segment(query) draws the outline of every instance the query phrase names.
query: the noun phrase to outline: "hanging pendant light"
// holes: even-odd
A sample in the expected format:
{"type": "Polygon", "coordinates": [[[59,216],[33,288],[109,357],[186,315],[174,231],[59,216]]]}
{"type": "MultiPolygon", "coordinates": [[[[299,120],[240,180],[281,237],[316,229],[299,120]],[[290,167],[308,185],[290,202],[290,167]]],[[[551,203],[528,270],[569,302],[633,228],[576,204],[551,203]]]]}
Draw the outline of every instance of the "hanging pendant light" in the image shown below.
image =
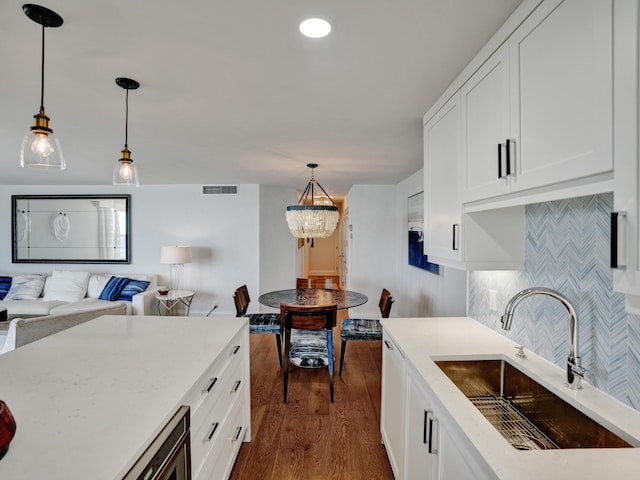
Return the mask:
{"type": "Polygon", "coordinates": [[[140,85],[137,81],[127,78],[118,77],[115,81],[117,85],[126,90],[125,139],[124,147],[121,152],[122,156],[118,161],[114,169],[113,176],[113,185],[130,186],[140,187],[138,171],[131,158],[131,153],[128,147],[128,100],[129,90],[133,90],[138,89],[140,85]]]}
{"type": "Polygon", "coordinates": [[[326,238],[332,235],[335,230],[339,217],[338,207],[322,187],[314,178],[313,171],[319,164],[311,163],[306,166],[312,169],[311,178],[300,198],[297,205],[287,206],[286,213],[287,222],[293,236],[299,238],[326,238]],[[316,184],[324,195],[316,195],[315,188],[316,184]]]}
{"type": "Polygon", "coordinates": [[[45,114],[44,101],[44,74],[45,52],[45,27],[60,27],[63,23],[63,19],[56,13],[42,6],[31,4],[24,4],[23,9],[24,13],[33,21],[42,26],[41,82],[40,110],[34,117],[35,122],[23,139],[20,151],[20,167],[32,167],[65,169],[66,165],[59,142],[49,125],[50,118],[45,114]]]}

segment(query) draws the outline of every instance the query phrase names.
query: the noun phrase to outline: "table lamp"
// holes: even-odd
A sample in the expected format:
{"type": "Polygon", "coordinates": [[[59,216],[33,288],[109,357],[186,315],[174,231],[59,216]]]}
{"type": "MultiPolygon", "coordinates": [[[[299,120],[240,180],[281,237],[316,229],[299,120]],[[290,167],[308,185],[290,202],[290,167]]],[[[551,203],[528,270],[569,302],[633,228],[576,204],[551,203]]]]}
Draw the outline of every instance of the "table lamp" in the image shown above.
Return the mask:
{"type": "Polygon", "coordinates": [[[160,263],[170,265],[170,289],[177,292],[179,296],[181,293],[183,264],[192,262],[192,251],[190,246],[164,246],[161,248],[160,263]]]}

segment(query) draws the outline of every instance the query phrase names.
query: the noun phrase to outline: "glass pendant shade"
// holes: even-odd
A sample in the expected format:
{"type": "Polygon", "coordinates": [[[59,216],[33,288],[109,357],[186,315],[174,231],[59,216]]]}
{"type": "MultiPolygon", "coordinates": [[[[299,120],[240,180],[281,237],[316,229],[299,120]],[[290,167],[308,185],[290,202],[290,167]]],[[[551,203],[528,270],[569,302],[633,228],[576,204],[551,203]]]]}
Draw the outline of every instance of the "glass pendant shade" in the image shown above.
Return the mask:
{"type": "Polygon", "coordinates": [[[45,56],[45,28],[59,28],[63,23],[63,19],[55,12],[39,5],[25,4],[23,8],[24,13],[33,21],[42,26],[41,67],[40,106],[39,112],[34,117],[34,124],[26,134],[23,139],[20,150],[20,165],[24,168],[32,167],[64,170],[66,165],[59,142],[49,125],[49,117],[45,114],[44,103],[44,78],[45,56]]]}
{"type": "Polygon", "coordinates": [[[134,163],[130,158],[130,152],[126,146],[122,151],[123,157],[119,159],[117,164],[115,166],[113,173],[113,177],[112,184],[115,186],[133,186],[140,187],[140,180],[136,165],[134,163]]]}
{"type": "Polygon", "coordinates": [[[319,238],[327,238],[331,236],[335,230],[339,219],[339,210],[331,198],[325,191],[320,184],[315,181],[313,174],[313,169],[317,167],[317,164],[308,164],[307,166],[312,169],[312,173],[311,178],[299,200],[297,205],[288,206],[286,210],[286,219],[290,230],[293,236],[297,238],[306,238],[310,239],[319,238]],[[315,195],[315,186],[316,184],[325,196],[315,195]]]}
{"type": "Polygon", "coordinates": [[[55,134],[31,129],[24,135],[20,151],[20,164],[22,168],[34,167],[65,170],[66,164],[59,141],[55,134]]]}
{"type": "Polygon", "coordinates": [[[115,81],[117,85],[126,90],[125,105],[125,142],[123,150],[121,152],[121,156],[114,168],[112,182],[113,186],[131,186],[140,187],[140,180],[138,170],[131,157],[131,152],[128,147],[128,100],[129,90],[134,90],[139,88],[140,84],[135,80],[123,77],[118,77],[115,81]]]}

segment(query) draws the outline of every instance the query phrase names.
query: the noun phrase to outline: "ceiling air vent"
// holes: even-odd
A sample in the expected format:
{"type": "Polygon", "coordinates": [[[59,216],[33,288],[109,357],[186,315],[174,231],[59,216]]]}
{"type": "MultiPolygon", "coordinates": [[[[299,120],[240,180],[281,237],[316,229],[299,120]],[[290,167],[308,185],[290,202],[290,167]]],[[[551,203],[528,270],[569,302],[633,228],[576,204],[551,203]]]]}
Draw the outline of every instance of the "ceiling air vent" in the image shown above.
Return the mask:
{"type": "Polygon", "coordinates": [[[204,195],[219,194],[237,194],[238,189],[238,185],[208,185],[202,187],[202,192],[204,195]]]}

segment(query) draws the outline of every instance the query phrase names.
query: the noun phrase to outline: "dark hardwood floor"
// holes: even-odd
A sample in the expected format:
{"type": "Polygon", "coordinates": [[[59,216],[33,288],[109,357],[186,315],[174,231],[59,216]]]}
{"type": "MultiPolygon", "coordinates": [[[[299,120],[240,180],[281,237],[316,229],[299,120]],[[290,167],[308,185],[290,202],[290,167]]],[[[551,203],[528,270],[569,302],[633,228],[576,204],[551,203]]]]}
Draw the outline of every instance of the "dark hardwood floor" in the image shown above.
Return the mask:
{"type": "Polygon", "coordinates": [[[336,364],[334,380],[335,394],[334,403],[330,404],[328,374],[326,369],[299,369],[292,366],[289,370],[288,404],[283,404],[282,373],[278,364],[273,335],[251,335],[251,394],[252,442],[243,444],[231,475],[232,480],[304,479],[313,480],[337,479],[392,480],[393,476],[379,432],[380,416],[381,342],[348,342],[343,377],[338,377],[339,341],[339,326],[334,330],[336,364]]]}

